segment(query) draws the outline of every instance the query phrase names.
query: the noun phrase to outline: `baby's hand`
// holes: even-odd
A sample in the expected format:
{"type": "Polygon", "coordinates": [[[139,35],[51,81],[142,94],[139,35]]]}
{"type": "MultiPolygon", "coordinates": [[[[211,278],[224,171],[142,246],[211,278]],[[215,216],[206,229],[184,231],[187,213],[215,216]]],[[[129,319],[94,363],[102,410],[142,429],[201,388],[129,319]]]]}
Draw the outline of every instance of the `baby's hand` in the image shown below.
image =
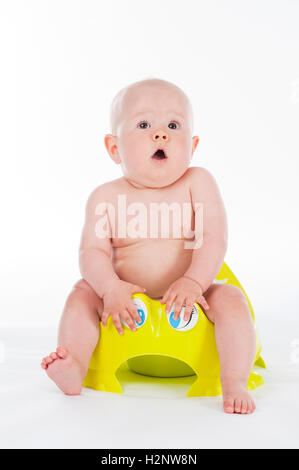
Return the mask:
{"type": "Polygon", "coordinates": [[[133,293],[140,292],[145,292],[145,288],[138,285],[135,285],[128,282],[116,279],[111,282],[111,283],[103,297],[104,308],[101,317],[103,326],[107,327],[107,320],[110,314],[115,326],[119,334],[123,334],[121,319],[125,321],[132,331],[136,331],[136,325],[134,321],[140,322],[141,320],[136,307],[131,297],[133,293]]]}
{"type": "Polygon", "coordinates": [[[178,320],[181,311],[184,303],[185,303],[184,320],[188,321],[190,317],[193,305],[196,302],[202,305],[205,309],[209,309],[209,306],[206,301],[202,293],[202,289],[198,282],[186,277],[181,277],[174,282],[173,282],[165,293],[163,297],[160,302],[164,304],[166,302],[165,310],[168,314],[174,302],[175,302],[174,316],[173,319],[178,320]]]}

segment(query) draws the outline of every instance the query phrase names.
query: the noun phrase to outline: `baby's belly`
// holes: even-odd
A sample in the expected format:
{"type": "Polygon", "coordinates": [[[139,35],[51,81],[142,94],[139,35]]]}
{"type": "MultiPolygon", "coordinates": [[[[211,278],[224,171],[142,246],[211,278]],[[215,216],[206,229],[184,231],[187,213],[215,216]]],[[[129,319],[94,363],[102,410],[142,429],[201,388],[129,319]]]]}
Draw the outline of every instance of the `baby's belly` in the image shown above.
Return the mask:
{"type": "Polygon", "coordinates": [[[146,294],[154,299],[161,298],[171,283],[184,274],[190,264],[193,250],[184,248],[184,240],[165,240],[143,240],[128,246],[122,247],[114,247],[113,257],[112,261],[117,274],[122,280],[140,285],[146,288],[146,294]]]}

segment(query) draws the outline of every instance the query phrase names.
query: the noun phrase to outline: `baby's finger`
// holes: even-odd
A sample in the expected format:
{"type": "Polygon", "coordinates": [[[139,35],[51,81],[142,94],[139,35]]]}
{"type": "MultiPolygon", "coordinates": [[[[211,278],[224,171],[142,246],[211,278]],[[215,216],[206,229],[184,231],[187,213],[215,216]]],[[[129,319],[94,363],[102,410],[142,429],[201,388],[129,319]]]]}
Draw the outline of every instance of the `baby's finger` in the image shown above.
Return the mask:
{"type": "Polygon", "coordinates": [[[162,304],[166,303],[167,300],[169,295],[169,290],[167,290],[164,294],[161,300],[160,301],[161,305],[162,304]]]}
{"type": "Polygon", "coordinates": [[[187,300],[186,301],[184,315],[184,321],[188,321],[190,317],[192,310],[194,302],[191,302],[193,301],[189,299],[187,300]]]}
{"type": "Polygon", "coordinates": [[[170,313],[172,306],[174,302],[174,300],[176,296],[175,292],[174,294],[170,293],[167,298],[165,307],[165,311],[167,314],[170,313]]]}
{"type": "Polygon", "coordinates": [[[123,333],[122,324],[121,326],[120,316],[117,314],[113,314],[112,317],[113,323],[119,334],[122,335],[123,333]]]}
{"type": "Polygon", "coordinates": [[[182,309],[185,298],[184,296],[180,295],[178,295],[175,300],[174,316],[174,320],[178,320],[180,313],[182,309]]]}
{"type": "Polygon", "coordinates": [[[136,284],[137,285],[132,285],[132,293],[143,293],[147,290],[145,288],[136,284]]]}
{"type": "Polygon", "coordinates": [[[104,311],[103,310],[101,318],[102,322],[102,324],[105,328],[107,325],[107,320],[109,316],[109,313],[104,311]]]}
{"type": "Polygon", "coordinates": [[[128,326],[132,331],[136,331],[137,328],[136,325],[129,312],[126,309],[122,315],[123,320],[125,321],[128,326]]]}
{"type": "Polygon", "coordinates": [[[202,304],[203,308],[205,308],[207,311],[210,308],[207,302],[203,296],[201,296],[199,302],[201,306],[202,304]]]}
{"type": "Polygon", "coordinates": [[[133,302],[128,307],[127,305],[127,310],[128,310],[130,314],[137,323],[140,323],[141,319],[141,318],[138,312],[137,308],[133,302]]]}

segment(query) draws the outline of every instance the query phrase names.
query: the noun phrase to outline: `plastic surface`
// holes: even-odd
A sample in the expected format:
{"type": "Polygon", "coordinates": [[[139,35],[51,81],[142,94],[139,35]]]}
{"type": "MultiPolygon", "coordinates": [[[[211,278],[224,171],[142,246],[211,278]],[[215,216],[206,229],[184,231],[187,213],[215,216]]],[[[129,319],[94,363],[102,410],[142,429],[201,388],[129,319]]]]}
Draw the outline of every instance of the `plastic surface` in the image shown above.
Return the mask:
{"type": "MultiPolygon", "coordinates": [[[[124,335],[119,335],[113,324],[111,316],[105,329],[100,322],[100,339],[93,353],[83,385],[97,390],[122,393],[122,389],[116,374],[121,365],[127,363],[130,369],[136,373],[136,382],[139,374],[158,377],[175,377],[190,376],[196,373],[196,378],[188,391],[187,396],[214,396],[221,395],[220,368],[219,359],[214,334],[214,325],[207,318],[199,305],[195,302],[189,323],[183,320],[183,311],[178,322],[173,321],[173,311],[168,316],[165,312],[165,305],[141,293],[137,293],[132,296],[141,316],[141,320],[136,331],[132,332],[128,327],[124,325],[124,335]]],[[[255,326],[255,316],[250,302],[243,288],[227,265],[223,263],[222,267],[216,278],[220,282],[237,286],[242,289],[247,299],[255,326]]],[[[263,378],[252,370],[248,380],[247,389],[251,390],[263,384],[263,378]]],[[[256,328],[256,349],[255,364],[265,368],[265,364],[260,355],[261,349],[260,339],[256,328]]]]}

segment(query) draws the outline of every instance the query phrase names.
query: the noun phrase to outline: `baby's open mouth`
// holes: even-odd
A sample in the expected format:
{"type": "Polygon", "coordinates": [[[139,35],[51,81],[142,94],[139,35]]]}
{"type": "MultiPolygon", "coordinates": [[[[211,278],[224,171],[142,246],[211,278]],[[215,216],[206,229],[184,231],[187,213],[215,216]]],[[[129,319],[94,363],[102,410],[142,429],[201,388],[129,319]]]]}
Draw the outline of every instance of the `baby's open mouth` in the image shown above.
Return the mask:
{"type": "Polygon", "coordinates": [[[158,149],[152,156],[152,158],[159,160],[166,159],[167,157],[163,149],[158,149]]]}

